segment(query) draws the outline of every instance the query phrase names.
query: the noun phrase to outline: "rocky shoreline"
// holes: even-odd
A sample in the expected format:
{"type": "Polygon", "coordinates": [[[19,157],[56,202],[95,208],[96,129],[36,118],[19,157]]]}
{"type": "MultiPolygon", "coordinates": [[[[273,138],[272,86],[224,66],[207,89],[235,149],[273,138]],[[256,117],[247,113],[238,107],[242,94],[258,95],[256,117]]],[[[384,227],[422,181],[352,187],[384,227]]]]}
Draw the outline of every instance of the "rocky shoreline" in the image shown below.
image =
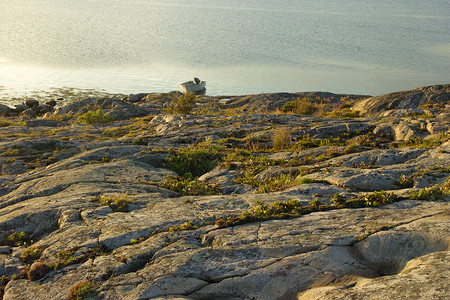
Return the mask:
{"type": "Polygon", "coordinates": [[[57,102],[29,101],[14,109],[0,104],[0,252],[3,299],[374,299],[446,299],[450,294],[449,275],[450,121],[450,88],[448,84],[421,88],[374,97],[325,93],[284,93],[223,97],[184,95],[176,92],[135,94],[120,98],[88,98],[60,106],[57,102]]]}

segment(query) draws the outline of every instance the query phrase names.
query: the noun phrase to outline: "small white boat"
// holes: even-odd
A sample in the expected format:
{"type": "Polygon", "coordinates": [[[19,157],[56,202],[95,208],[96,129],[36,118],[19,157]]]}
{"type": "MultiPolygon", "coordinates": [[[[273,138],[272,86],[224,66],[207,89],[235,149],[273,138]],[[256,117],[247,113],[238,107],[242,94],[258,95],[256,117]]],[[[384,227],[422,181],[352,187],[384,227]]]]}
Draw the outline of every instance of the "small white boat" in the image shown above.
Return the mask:
{"type": "Polygon", "coordinates": [[[197,92],[201,91],[201,90],[205,89],[206,85],[206,81],[201,81],[198,83],[197,83],[193,81],[189,81],[181,84],[180,85],[184,93],[197,92]]]}

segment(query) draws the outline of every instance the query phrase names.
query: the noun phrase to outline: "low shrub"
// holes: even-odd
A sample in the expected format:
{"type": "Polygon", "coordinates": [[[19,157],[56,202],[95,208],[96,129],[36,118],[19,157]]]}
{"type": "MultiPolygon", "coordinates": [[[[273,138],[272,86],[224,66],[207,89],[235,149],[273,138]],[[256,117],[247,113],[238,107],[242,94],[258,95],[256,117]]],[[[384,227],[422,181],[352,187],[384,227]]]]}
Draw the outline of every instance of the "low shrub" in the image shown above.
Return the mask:
{"type": "Polygon", "coordinates": [[[23,246],[31,242],[25,232],[14,232],[7,236],[6,237],[7,244],[13,247],[18,246],[23,246]]]}
{"type": "Polygon", "coordinates": [[[445,198],[444,193],[444,192],[441,187],[436,186],[434,187],[433,187],[421,189],[417,191],[411,191],[409,197],[410,199],[417,200],[424,200],[433,201],[440,200],[445,198]]]}
{"type": "Polygon", "coordinates": [[[414,186],[414,176],[411,176],[407,177],[407,176],[403,174],[399,177],[401,178],[395,183],[399,186],[403,188],[410,188],[414,186]]]}
{"type": "Polygon", "coordinates": [[[331,200],[330,200],[334,206],[338,207],[342,207],[344,206],[346,201],[345,202],[346,197],[338,193],[337,193],[335,194],[334,194],[331,200]]]}
{"type": "Polygon", "coordinates": [[[335,118],[356,118],[360,117],[360,112],[358,111],[354,111],[349,108],[338,108],[329,113],[326,114],[326,117],[335,118]]]}
{"type": "Polygon", "coordinates": [[[50,266],[55,270],[61,269],[69,265],[71,265],[85,262],[89,259],[109,253],[108,249],[104,245],[99,245],[93,248],[85,248],[79,249],[82,247],[78,246],[74,247],[61,251],[56,254],[57,261],[54,265],[50,266]]]}
{"type": "Polygon", "coordinates": [[[23,121],[15,121],[10,119],[4,118],[0,118],[0,129],[1,127],[16,126],[26,126],[25,122],[23,121]]]}
{"type": "Polygon", "coordinates": [[[405,141],[402,141],[401,143],[393,145],[393,147],[403,147],[424,148],[434,148],[450,140],[450,133],[444,133],[437,136],[439,137],[433,138],[423,139],[419,137],[415,137],[405,141]]]}
{"type": "Polygon", "coordinates": [[[258,193],[266,193],[285,190],[298,184],[297,183],[295,179],[296,179],[296,175],[286,174],[280,174],[279,176],[271,178],[265,181],[261,181],[253,180],[252,185],[257,186],[259,186],[258,193]]]}
{"type": "Polygon", "coordinates": [[[309,98],[303,97],[305,98],[299,98],[295,101],[291,101],[286,103],[286,104],[281,107],[281,111],[285,113],[289,113],[289,112],[297,114],[307,115],[311,115],[317,111],[318,111],[321,106],[318,104],[313,103],[313,100],[309,98]]]}
{"type": "Polygon", "coordinates": [[[345,207],[376,207],[387,204],[391,203],[397,200],[399,198],[393,193],[389,193],[384,191],[376,192],[366,194],[362,194],[345,202],[345,207]]]}
{"type": "Polygon", "coordinates": [[[190,114],[195,106],[196,102],[196,97],[194,93],[188,93],[183,95],[177,96],[175,95],[170,102],[166,108],[165,107],[166,112],[173,114],[190,114]]]}
{"type": "Polygon", "coordinates": [[[205,145],[207,146],[200,146],[176,149],[170,149],[170,156],[164,159],[165,166],[178,174],[179,176],[190,179],[198,177],[210,171],[217,166],[223,156],[220,152],[221,147],[205,145]]]}
{"type": "Polygon", "coordinates": [[[182,177],[169,175],[164,183],[160,184],[161,187],[169,189],[175,191],[184,195],[214,195],[221,194],[220,189],[207,183],[200,181],[196,179],[186,179],[182,177]]]}
{"type": "Polygon", "coordinates": [[[80,116],[79,115],[78,121],[83,124],[93,125],[100,124],[104,124],[112,122],[114,119],[110,114],[106,113],[104,113],[100,108],[95,111],[91,110],[80,116]]]}
{"type": "Polygon", "coordinates": [[[313,138],[307,135],[305,135],[297,139],[293,146],[293,149],[298,151],[300,150],[304,150],[312,148],[315,148],[323,146],[341,146],[345,145],[345,141],[344,140],[340,138],[318,139],[313,138]]]}
{"type": "Polygon", "coordinates": [[[111,207],[114,212],[124,212],[128,211],[128,206],[129,204],[134,202],[133,200],[129,198],[127,193],[124,193],[120,194],[116,194],[112,196],[106,196],[104,195],[100,197],[100,201],[104,204],[111,207]]]}

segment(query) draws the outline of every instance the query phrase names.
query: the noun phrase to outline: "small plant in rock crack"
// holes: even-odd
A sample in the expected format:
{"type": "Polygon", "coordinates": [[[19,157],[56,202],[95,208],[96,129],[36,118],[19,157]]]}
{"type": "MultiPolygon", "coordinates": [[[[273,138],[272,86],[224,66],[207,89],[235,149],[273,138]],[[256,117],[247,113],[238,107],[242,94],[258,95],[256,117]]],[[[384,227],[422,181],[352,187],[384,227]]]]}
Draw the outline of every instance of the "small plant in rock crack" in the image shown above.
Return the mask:
{"type": "Polygon", "coordinates": [[[410,199],[417,200],[424,200],[433,201],[440,200],[445,198],[444,193],[444,192],[440,186],[435,186],[433,187],[432,187],[421,189],[417,191],[411,191],[409,197],[410,199]]]}
{"type": "Polygon", "coordinates": [[[339,207],[344,207],[346,201],[346,197],[343,195],[339,193],[335,193],[330,201],[333,203],[334,206],[339,207]]]}
{"type": "Polygon", "coordinates": [[[407,176],[403,174],[399,177],[401,178],[395,183],[399,186],[403,188],[410,188],[414,186],[414,176],[411,176],[407,177],[407,176]]]}
{"type": "Polygon", "coordinates": [[[14,247],[21,246],[25,246],[25,245],[30,243],[30,240],[25,232],[14,232],[6,236],[6,243],[10,246],[14,247]]]}
{"type": "Polygon", "coordinates": [[[323,203],[318,199],[313,199],[313,200],[309,202],[310,207],[312,211],[320,211],[327,210],[328,208],[328,206],[323,203]]]}
{"type": "Polygon", "coordinates": [[[104,195],[100,197],[100,201],[104,204],[111,207],[112,208],[114,212],[124,212],[128,211],[128,206],[129,204],[134,202],[133,200],[129,198],[127,193],[123,193],[121,194],[116,194],[112,196],[108,196],[104,195]]]}
{"type": "Polygon", "coordinates": [[[193,225],[192,221],[189,221],[179,226],[170,227],[168,230],[170,232],[172,232],[184,230],[193,230],[198,228],[197,226],[193,225]]]}
{"type": "Polygon", "coordinates": [[[360,207],[376,207],[394,202],[399,198],[393,193],[389,193],[384,191],[376,192],[366,194],[362,194],[345,202],[345,207],[355,207],[353,208],[360,207]]]}
{"type": "Polygon", "coordinates": [[[198,179],[190,180],[186,179],[182,177],[169,175],[166,179],[166,181],[159,185],[162,187],[169,189],[182,194],[183,195],[214,195],[221,194],[220,189],[207,183],[197,180],[198,179]]]}
{"type": "Polygon", "coordinates": [[[85,299],[93,294],[95,285],[92,281],[81,281],[75,285],[70,288],[68,296],[68,300],[81,300],[85,299]]]}
{"type": "Polygon", "coordinates": [[[31,246],[23,251],[20,256],[20,259],[25,262],[27,263],[31,263],[34,261],[39,259],[41,255],[44,250],[44,247],[40,246],[34,247],[35,246],[31,246]]]}

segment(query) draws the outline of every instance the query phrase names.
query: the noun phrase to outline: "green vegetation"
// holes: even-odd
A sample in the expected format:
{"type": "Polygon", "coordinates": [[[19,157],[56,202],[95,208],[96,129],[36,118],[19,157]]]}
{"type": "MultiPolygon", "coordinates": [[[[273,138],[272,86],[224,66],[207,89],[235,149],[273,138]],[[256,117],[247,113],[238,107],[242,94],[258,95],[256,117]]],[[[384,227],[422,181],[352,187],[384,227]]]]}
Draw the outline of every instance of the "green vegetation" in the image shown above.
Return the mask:
{"type": "Polygon", "coordinates": [[[23,121],[17,121],[12,119],[6,118],[0,118],[0,129],[1,127],[16,126],[25,126],[25,122],[23,121]]]}
{"type": "Polygon", "coordinates": [[[160,184],[161,187],[169,189],[175,191],[184,195],[209,195],[220,194],[220,190],[218,188],[207,183],[202,182],[197,179],[186,179],[182,177],[178,176],[173,176],[169,175],[164,183],[160,184]]]}
{"type": "Polygon", "coordinates": [[[295,101],[290,101],[281,107],[281,111],[285,113],[292,113],[306,115],[311,115],[317,111],[318,111],[321,106],[319,104],[315,104],[312,99],[304,97],[305,98],[299,98],[295,101]]]}
{"type": "Polygon", "coordinates": [[[258,193],[266,193],[278,191],[282,191],[297,185],[306,184],[313,182],[313,180],[309,178],[301,178],[298,180],[296,180],[297,174],[280,174],[280,175],[269,179],[265,181],[252,180],[251,184],[258,186],[258,193]]]}
{"type": "Polygon", "coordinates": [[[191,114],[192,111],[195,106],[196,102],[196,97],[194,93],[189,93],[182,95],[178,96],[174,95],[168,106],[165,108],[166,112],[173,114],[191,114]]]}
{"type": "Polygon", "coordinates": [[[297,151],[324,146],[344,146],[346,141],[339,137],[338,138],[320,139],[316,139],[312,138],[309,136],[303,136],[299,138],[298,138],[294,144],[292,148],[293,150],[297,151]]]}
{"type": "Polygon", "coordinates": [[[411,176],[407,177],[407,176],[403,174],[399,177],[401,178],[395,183],[399,186],[403,188],[410,188],[414,186],[414,177],[416,176],[411,176]]]}
{"type": "Polygon", "coordinates": [[[20,259],[25,262],[27,263],[31,263],[34,261],[39,259],[41,255],[44,250],[44,247],[40,246],[34,247],[35,246],[31,246],[23,251],[20,256],[20,259]]]}
{"type": "Polygon", "coordinates": [[[220,162],[222,155],[220,152],[221,147],[208,145],[197,145],[199,146],[176,149],[169,150],[170,156],[164,159],[164,163],[166,167],[172,170],[182,177],[188,179],[196,178],[212,170],[220,162]]]}
{"type": "Polygon", "coordinates": [[[437,187],[429,187],[431,188],[427,188],[421,189],[417,191],[411,191],[410,194],[410,198],[414,200],[423,200],[434,201],[442,199],[444,199],[444,194],[441,188],[437,187]]]}
{"type": "Polygon", "coordinates": [[[148,130],[148,123],[153,119],[153,116],[136,118],[130,120],[130,124],[109,128],[102,130],[102,136],[105,136],[113,138],[128,137],[132,137],[137,136],[144,131],[148,130]]]}
{"type": "Polygon", "coordinates": [[[192,222],[193,221],[188,221],[183,224],[179,226],[170,227],[168,230],[170,232],[180,231],[185,230],[193,230],[198,228],[198,227],[193,225],[192,222]]]}
{"type": "Polygon", "coordinates": [[[66,249],[57,253],[57,262],[50,267],[55,270],[64,268],[69,265],[83,263],[89,259],[106,254],[108,251],[104,245],[100,245],[93,248],[81,248],[80,246],[69,248],[71,249],[66,249]]]}
{"type": "Polygon", "coordinates": [[[129,198],[127,193],[123,193],[121,194],[116,194],[112,196],[106,196],[104,195],[100,197],[100,202],[112,208],[114,212],[124,212],[128,211],[128,206],[129,204],[134,202],[133,200],[129,198]]]}
{"type": "Polygon", "coordinates": [[[450,140],[450,133],[444,133],[442,134],[441,134],[437,137],[433,138],[423,139],[419,137],[412,138],[408,140],[397,143],[392,145],[391,148],[398,147],[403,147],[424,148],[434,148],[450,140]]]}
{"type": "Polygon", "coordinates": [[[296,218],[312,212],[343,208],[352,208],[375,207],[388,204],[400,200],[395,194],[382,191],[366,194],[364,194],[346,201],[344,196],[340,194],[335,194],[331,200],[333,204],[332,206],[326,205],[317,199],[313,199],[309,204],[309,206],[303,206],[296,200],[292,200],[285,202],[281,201],[275,202],[270,207],[261,201],[256,201],[256,206],[236,217],[229,217],[226,219],[220,219],[215,222],[216,226],[223,227],[235,226],[252,222],[256,222],[274,219],[279,219],[296,218]]]}
{"type": "Polygon", "coordinates": [[[91,110],[80,116],[79,115],[78,121],[83,124],[95,125],[100,124],[104,124],[112,122],[114,119],[110,114],[106,113],[104,113],[100,108],[95,111],[91,110]]]}
{"type": "Polygon", "coordinates": [[[132,244],[137,244],[142,242],[146,239],[143,237],[142,237],[138,239],[131,239],[130,242],[132,244]]]}
{"type": "Polygon", "coordinates": [[[30,241],[28,237],[25,232],[14,232],[6,236],[6,242],[9,246],[13,247],[20,246],[24,246],[30,243],[30,241]]]}
{"type": "Polygon", "coordinates": [[[410,196],[409,194],[410,199],[417,200],[437,201],[438,200],[445,199],[446,195],[450,195],[450,177],[448,177],[446,181],[444,183],[440,184],[427,188],[421,189],[417,191],[410,191],[410,196]]]}
{"type": "Polygon", "coordinates": [[[359,111],[354,111],[349,108],[338,108],[324,115],[327,117],[332,118],[356,118],[360,117],[360,115],[359,111]]]}
{"type": "Polygon", "coordinates": [[[282,128],[280,128],[275,131],[273,138],[273,150],[282,150],[290,148],[290,147],[292,143],[291,132],[289,129],[282,128]]]}
{"type": "Polygon", "coordinates": [[[91,281],[81,281],[75,285],[70,288],[68,296],[68,300],[81,300],[85,299],[93,294],[93,289],[96,285],[91,281]]]}
{"type": "Polygon", "coordinates": [[[6,276],[4,275],[0,277],[0,298],[3,299],[4,293],[5,288],[8,283],[11,280],[6,276]]]}
{"type": "Polygon", "coordinates": [[[377,207],[383,205],[390,204],[400,199],[394,193],[390,193],[383,191],[376,191],[371,193],[362,194],[356,197],[346,200],[344,196],[340,194],[335,194],[331,200],[331,201],[336,208],[354,208],[373,207],[377,207]]]}
{"type": "Polygon", "coordinates": [[[376,192],[361,195],[357,197],[356,196],[356,200],[361,200],[365,202],[365,206],[370,207],[376,207],[392,203],[398,198],[394,193],[390,193],[382,191],[379,192],[375,191],[376,192]]]}

